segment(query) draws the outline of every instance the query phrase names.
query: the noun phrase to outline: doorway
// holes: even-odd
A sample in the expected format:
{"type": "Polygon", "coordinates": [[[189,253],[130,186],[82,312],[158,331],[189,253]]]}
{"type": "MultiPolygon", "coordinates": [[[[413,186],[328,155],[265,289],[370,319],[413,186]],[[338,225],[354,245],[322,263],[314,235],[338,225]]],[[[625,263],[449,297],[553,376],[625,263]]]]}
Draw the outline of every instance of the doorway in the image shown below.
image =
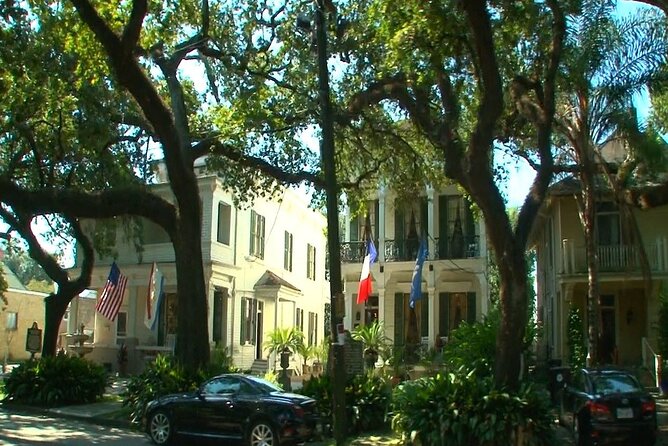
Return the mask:
{"type": "Polygon", "coordinates": [[[616,336],[615,303],[615,299],[614,295],[600,295],[600,325],[598,349],[598,359],[600,364],[612,364],[616,363],[616,336]]]}
{"type": "Polygon", "coordinates": [[[263,346],[262,348],[263,340],[263,304],[262,300],[257,302],[256,325],[256,359],[263,359],[263,346]]]}

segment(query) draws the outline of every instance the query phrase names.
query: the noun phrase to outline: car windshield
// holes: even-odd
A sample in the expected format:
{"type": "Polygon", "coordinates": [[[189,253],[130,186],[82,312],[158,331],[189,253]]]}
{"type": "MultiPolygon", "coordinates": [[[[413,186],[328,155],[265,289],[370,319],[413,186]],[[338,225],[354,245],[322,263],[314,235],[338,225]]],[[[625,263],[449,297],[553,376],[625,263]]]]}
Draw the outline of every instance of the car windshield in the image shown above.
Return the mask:
{"type": "Polygon", "coordinates": [[[252,376],[247,376],[247,378],[253,382],[256,386],[262,389],[262,391],[269,392],[274,392],[278,391],[280,392],[284,391],[280,387],[273,383],[264,379],[252,376]]]}
{"type": "Polygon", "coordinates": [[[642,390],[636,380],[632,376],[625,374],[612,374],[608,375],[600,375],[593,378],[593,389],[595,393],[604,395],[616,393],[623,393],[636,392],[642,390]]]}

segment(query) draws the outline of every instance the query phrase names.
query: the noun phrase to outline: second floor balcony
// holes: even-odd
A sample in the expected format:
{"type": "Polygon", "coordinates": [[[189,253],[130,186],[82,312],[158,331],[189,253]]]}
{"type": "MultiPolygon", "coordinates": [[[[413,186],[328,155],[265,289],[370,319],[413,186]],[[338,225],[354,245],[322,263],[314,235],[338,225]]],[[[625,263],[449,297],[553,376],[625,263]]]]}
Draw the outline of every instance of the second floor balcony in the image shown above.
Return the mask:
{"type": "MultiPolygon", "coordinates": [[[[623,245],[606,245],[598,246],[597,251],[599,267],[599,271],[603,273],[641,273],[642,269],[641,255],[639,247],[635,245],[623,245]]],[[[585,246],[577,245],[571,240],[564,240],[562,248],[563,254],[563,259],[562,269],[565,274],[585,274],[587,270],[587,256],[585,246]]],[[[655,272],[668,272],[668,244],[664,238],[657,238],[654,242],[646,245],[645,250],[650,271],[655,272]]]]}
{"type": "MultiPolygon", "coordinates": [[[[462,237],[434,238],[430,239],[430,246],[427,260],[461,259],[476,258],[480,256],[479,236],[460,236],[462,237]]],[[[411,238],[403,239],[386,239],[381,242],[374,240],[379,256],[383,253],[385,262],[411,262],[416,260],[419,247],[419,240],[411,238]]],[[[366,243],[362,241],[340,242],[340,253],[342,263],[362,263],[366,254],[366,243]]]]}

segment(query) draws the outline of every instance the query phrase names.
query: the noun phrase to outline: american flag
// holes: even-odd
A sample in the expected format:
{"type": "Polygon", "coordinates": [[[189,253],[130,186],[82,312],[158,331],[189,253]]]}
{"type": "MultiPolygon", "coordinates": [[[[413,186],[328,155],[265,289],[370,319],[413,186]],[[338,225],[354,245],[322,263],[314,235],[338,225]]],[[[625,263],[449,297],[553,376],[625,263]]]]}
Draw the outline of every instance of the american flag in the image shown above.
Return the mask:
{"type": "Polygon", "coordinates": [[[125,290],[127,283],[127,277],[122,274],[115,262],[112,263],[110,272],[106,283],[103,289],[99,300],[96,306],[96,310],[108,319],[114,321],[118,313],[122,303],[125,290]]]}

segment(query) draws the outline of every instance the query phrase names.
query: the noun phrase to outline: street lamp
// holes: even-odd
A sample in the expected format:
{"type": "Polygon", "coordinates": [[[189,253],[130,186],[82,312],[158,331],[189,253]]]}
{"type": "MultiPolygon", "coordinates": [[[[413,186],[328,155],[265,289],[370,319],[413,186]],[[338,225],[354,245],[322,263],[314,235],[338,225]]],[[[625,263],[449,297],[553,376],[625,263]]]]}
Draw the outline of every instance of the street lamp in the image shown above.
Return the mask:
{"type": "MultiPolygon", "coordinates": [[[[333,115],[330,99],[329,76],[327,64],[327,53],[326,12],[334,13],[335,9],[330,0],[316,0],[315,17],[315,32],[317,55],[319,95],[321,110],[320,118],[321,132],[321,141],[320,145],[322,162],[325,178],[328,243],[330,266],[330,291],[332,316],[331,321],[331,333],[332,345],[330,359],[330,370],[333,380],[333,425],[334,437],[337,445],[343,444],[346,435],[345,406],[345,378],[344,355],[343,346],[337,342],[337,326],[343,322],[343,299],[339,242],[338,201],[339,192],[336,176],[335,165],[333,123],[333,115]]],[[[297,19],[297,24],[301,29],[310,30],[310,20],[301,16],[297,19]]]]}

